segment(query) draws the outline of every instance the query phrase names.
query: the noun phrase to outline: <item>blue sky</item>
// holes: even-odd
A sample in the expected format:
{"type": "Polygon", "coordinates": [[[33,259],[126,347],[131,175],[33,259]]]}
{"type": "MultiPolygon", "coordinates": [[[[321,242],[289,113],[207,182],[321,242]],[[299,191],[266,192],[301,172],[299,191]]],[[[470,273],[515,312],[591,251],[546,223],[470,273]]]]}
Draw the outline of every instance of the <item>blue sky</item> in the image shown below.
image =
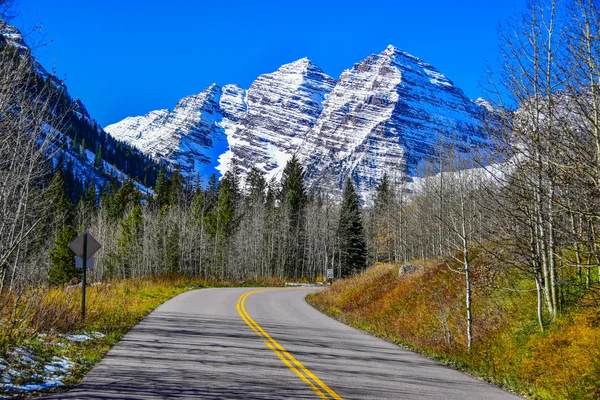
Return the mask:
{"type": "Polygon", "coordinates": [[[206,1],[102,0],[18,0],[16,11],[20,15],[12,22],[27,33],[34,25],[42,24],[41,34],[32,34],[27,38],[32,42],[49,43],[35,50],[37,57],[48,70],[55,69],[59,78],[65,79],[72,95],[85,103],[92,116],[104,126],[128,116],[144,114],[151,110],[173,107],[180,98],[200,91],[214,82],[220,85],[235,83],[247,88],[258,75],[274,71],[281,65],[306,56],[335,78],[344,70],[373,53],[379,53],[392,44],[432,64],[472,98],[481,97],[480,80],[485,73],[486,61],[495,62],[497,44],[496,33],[498,25],[522,9],[525,0],[458,0],[335,1],[319,0],[295,1],[206,1]]]}

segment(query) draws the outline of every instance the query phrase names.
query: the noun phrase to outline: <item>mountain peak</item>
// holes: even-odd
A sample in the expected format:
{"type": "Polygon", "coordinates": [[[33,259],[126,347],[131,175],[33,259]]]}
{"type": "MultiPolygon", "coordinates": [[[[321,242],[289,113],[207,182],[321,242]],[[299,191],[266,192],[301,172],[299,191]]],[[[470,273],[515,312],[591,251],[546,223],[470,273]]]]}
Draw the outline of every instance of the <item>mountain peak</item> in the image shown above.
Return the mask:
{"type": "Polygon", "coordinates": [[[288,72],[301,73],[303,74],[310,71],[313,72],[322,72],[322,70],[313,62],[307,57],[305,57],[290,63],[282,65],[277,71],[288,72]]]}
{"type": "Polygon", "coordinates": [[[442,133],[459,129],[464,133],[457,141],[468,135],[468,143],[457,142],[456,146],[469,146],[473,143],[485,142],[481,128],[481,109],[432,66],[390,44],[382,53],[372,54],[343,73],[338,80],[329,77],[309,59],[305,57],[281,66],[273,72],[262,74],[245,90],[238,86],[226,85],[213,98],[210,88],[202,92],[207,96],[188,99],[169,115],[125,121],[107,130],[122,139],[139,146],[147,153],[172,165],[179,164],[186,167],[185,174],[200,173],[207,177],[213,169],[223,174],[234,159],[242,177],[254,166],[263,172],[267,180],[278,176],[291,156],[295,153],[307,169],[308,184],[315,189],[336,187],[348,176],[357,177],[361,193],[367,193],[375,187],[387,171],[398,171],[409,176],[418,176],[420,167],[434,151],[442,133]]]}
{"type": "Polygon", "coordinates": [[[386,49],[381,53],[388,55],[392,55],[393,53],[400,52],[400,49],[391,44],[386,47],[386,49]]]}
{"type": "Polygon", "coordinates": [[[413,55],[406,52],[391,44],[387,46],[387,47],[380,55],[389,57],[394,56],[400,55],[404,57],[412,59],[417,61],[421,61],[418,57],[414,56],[413,55]]]}

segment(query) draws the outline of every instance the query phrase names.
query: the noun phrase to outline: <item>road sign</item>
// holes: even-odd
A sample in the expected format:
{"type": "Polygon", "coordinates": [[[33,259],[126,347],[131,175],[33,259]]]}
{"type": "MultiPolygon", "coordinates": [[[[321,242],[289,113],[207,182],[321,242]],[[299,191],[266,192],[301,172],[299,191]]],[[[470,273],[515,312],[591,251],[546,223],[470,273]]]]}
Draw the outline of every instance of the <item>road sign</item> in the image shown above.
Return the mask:
{"type": "Polygon", "coordinates": [[[93,259],[90,258],[102,247],[93,237],[93,236],[86,231],[85,230],[82,234],[69,244],[70,249],[78,256],[81,257],[82,275],[82,320],[85,321],[86,299],[86,274],[88,262],[91,260],[92,266],[93,268],[93,259]],[[84,260],[86,261],[86,268],[83,268],[84,260]]]}
{"type": "Polygon", "coordinates": [[[327,269],[327,274],[326,279],[333,279],[334,277],[334,269],[327,269]]]}
{"type": "Polygon", "coordinates": [[[85,255],[86,259],[88,259],[102,247],[95,239],[92,235],[86,232],[84,232],[74,240],[69,246],[72,251],[78,256],[82,257],[85,255]],[[84,248],[84,242],[88,243],[85,250],[84,248]]]}
{"type": "MultiPolygon", "coordinates": [[[[83,261],[82,257],[76,256],[75,259],[76,262],[75,263],[77,269],[83,269],[83,261]]],[[[93,256],[89,258],[88,259],[86,263],[86,269],[92,269],[94,266],[94,260],[93,256]]]]}

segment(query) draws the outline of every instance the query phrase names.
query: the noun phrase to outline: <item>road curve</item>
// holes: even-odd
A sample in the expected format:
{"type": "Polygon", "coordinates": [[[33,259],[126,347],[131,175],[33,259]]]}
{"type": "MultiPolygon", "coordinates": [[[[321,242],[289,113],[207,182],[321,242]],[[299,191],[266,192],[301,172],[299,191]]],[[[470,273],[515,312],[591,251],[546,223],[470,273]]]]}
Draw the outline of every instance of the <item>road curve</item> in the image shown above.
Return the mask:
{"type": "Polygon", "coordinates": [[[328,318],[311,307],[303,299],[311,289],[234,289],[205,289],[182,294],[162,305],[131,330],[84,379],[82,383],[70,391],[51,397],[65,399],[165,399],[184,398],[207,399],[414,399],[517,399],[515,395],[328,318]]]}

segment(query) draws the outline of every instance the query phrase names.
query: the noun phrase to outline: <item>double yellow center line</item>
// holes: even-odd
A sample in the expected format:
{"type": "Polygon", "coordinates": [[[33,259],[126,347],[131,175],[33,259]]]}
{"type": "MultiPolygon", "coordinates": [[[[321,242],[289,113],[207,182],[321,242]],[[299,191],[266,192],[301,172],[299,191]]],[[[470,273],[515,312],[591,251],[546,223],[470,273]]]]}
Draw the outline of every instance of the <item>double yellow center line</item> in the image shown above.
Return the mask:
{"type": "Polygon", "coordinates": [[[314,391],[322,399],[328,399],[332,398],[336,400],[343,400],[340,396],[323,382],[289,353],[262,328],[251,318],[245,308],[245,300],[252,294],[265,291],[263,290],[255,290],[244,294],[239,298],[236,307],[240,316],[246,323],[265,343],[268,348],[272,350],[287,367],[291,370],[314,391]]]}

